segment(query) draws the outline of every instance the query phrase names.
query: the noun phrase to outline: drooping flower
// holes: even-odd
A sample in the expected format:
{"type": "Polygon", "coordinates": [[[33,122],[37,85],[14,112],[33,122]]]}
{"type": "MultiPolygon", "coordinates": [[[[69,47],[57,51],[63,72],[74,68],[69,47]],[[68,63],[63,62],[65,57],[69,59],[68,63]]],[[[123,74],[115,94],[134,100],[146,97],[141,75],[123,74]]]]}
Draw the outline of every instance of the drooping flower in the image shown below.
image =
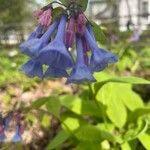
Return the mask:
{"type": "Polygon", "coordinates": [[[77,55],[76,64],[72,71],[70,76],[67,81],[67,83],[75,83],[90,82],[95,82],[95,80],[92,74],[92,73],[86,64],[85,65],[84,56],[83,47],[81,38],[77,37],[76,40],[77,55]]]}
{"type": "Polygon", "coordinates": [[[4,125],[2,124],[0,124],[0,142],[3,142],[4,141],[6,136],[5,137],[4,129],[4,125]]]}
{"type": "Polygon", "coordinates": [[[89,65],[89,58],[88,53],[90,50],[89,44],[87,43],[85,37],[83,35],[81,39],[82,39],[83,50],[84,54],[84,61],[86,65],[89,65]]]}
{"type": "Polygon", "coordinates": [[[75,21],[74,17],[70,17],[70,18],[67,25],[65,36],[65,43],[67,48],[72,47],[75,37],[75,21]]]}
{"type": "Polygon", "coordinates": [[[25,74],[31,78],[37,77],[42,78],[43,78],[43,68],[41,63],[35,59],[32,59],[30,60],[24,64],[22,66],[20,70],[21,71],[25,73],[25,74]]]}
{"type": "Polygon", "coordinates": [[[66,69],[73,66],[73,60],[71,56],[64,43],[65,30],[66,24],[67,19],[65,15],[64,14],[61,18],[61,19],[60,23],[58,27],[58,31],[54,40],[50,43],[44,48],[41,51],[38,58],[42,64],[45,64],[53,67],[66,69]]]}
{"type": "Polygon", "coordinates": [[[95,39],[94,39],[92,34],[91,33],[93,32],[89,32],[87,28],[86,27],[85,33],[84,35],[87,41],[88,42],[92,52],[92,55],[90,61],[90,67],[93,72],[96,72],[104,70],[108,65],[110,63],[114,63],[118,61],[118,59],[115,55],[108,51],[104,49],[98,47],[96,42],[95,39]]]}
{"type": "Polygon", "coordinates": [[[68,72],[67,74],[66,70],[59,68],[53,67],[49,67],[45,73],[44,76],[45,78],[50,77],[57,78],[64,77],[68,77],[68,72]]]}
{"type": "Polygon", "coordinates": [[[83,35],[85,31],[86,27],[87,20],[86,19],[84,14],[82,13],[81,12],[78,16],[77,21],[77,32],[79,35],[83,35]]]}
{"type": "Polygon", "coordinates": [[[47,27],[51,24],[52,18],[52,11],[50,7],[49,9],[45,10],[39,17],[39,24],[40,24],[47,27]]]}
{"type": "Polygon", "coordinates": [[[21,141],[22,139],[20,131],[20,125],[18,123],[16,127],[16,132],[13,138],[12,137],[12,142],[16,143],[21,141]]]}
{"type": "Polygon", "coordinates": [[[12,117],[12,113],[10,113],[3,119],[4,129],[7,130],[8,130],[10,122],[11,122],[12,117]]]}
{"type": "Polygon", "coordinates": [[[49,41],[52,34],[58,25],[59,21],[57,19],[48,29],[43,35],[41,38],[38,38],[36,35],[36,37],[26,41],[21,44],[20,47],[21,51],[25,54],[30,57],[34,57],[38,56],[40,50],[47,45],[49,41]]]}

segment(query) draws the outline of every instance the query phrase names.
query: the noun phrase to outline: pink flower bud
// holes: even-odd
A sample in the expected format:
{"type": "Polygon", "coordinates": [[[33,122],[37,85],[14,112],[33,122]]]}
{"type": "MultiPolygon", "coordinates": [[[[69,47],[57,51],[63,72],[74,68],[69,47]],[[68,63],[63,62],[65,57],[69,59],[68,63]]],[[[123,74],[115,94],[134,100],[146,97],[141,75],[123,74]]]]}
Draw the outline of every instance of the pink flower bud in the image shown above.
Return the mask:
{"type": "Polygon", "coordinates": [[[68,48],[72,46],[75,38],[75,21],[73,17],[71,17],[68,22],[68,23],[65,36],[65,43],[67,47],[68,48]]]}
{"type": "Polygon", "coordinates": [[[80,13],[77,19],[77,33],[81,35],[83,35],[85,31],[86,27],[87,20],[86,19],[84,15],[84,14],[81,13],[81,15],[80,13]]]}
{"type": "Polygon", "coordinates": [[[49,26],[50,25],[52,20],[52,15],[51,17],[52,13],[51,9],[49,9],[45,11],[41,14],[43,15],[40,15],[39,20],[39,24],[43,25],[44,26],[49,26]]]}
{"type": "Polygon", "coordinates": [[[42,15],[44,11],[42,10],[37,10],[33,12],[33,16],[37,18],[38,18],[42,15]]]}

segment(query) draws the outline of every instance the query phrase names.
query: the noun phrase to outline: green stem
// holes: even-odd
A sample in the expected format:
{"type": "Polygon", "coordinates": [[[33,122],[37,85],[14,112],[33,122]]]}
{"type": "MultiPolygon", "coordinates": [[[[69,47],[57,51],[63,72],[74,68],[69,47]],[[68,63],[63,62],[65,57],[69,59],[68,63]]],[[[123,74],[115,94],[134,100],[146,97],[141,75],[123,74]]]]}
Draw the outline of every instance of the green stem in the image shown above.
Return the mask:
{"type": "Polygon", "coordinates": [[[90,91],[92,95],[92,99],[93,99],[95,103],[99,110],[100,108],[102,111],[102,116],[104,123],[107,129],[108,126],[107,125],[107,119],[105,111],[104,106],[100,106],[100,105],[97,99],[96,98],[97,93],[95,93],[93,89],[91,84],[88,84],[89,90],[90,91]]]}

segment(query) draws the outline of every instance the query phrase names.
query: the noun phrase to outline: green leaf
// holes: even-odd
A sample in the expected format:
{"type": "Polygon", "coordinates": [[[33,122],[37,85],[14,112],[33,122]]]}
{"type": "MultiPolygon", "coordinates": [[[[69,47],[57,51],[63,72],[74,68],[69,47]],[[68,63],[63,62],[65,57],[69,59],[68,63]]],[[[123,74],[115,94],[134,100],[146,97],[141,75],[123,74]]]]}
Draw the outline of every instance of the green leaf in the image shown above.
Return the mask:
{"type": "Polygon", "coordinates": [[[61,104],[60,103],[58,98],[55,97],[51,98],[48,102],[47,100],[46,106],[48,111],[54,115],[54,116],[59,117],[60,113],[61,104]]]}
{"type": "Polygon", "coordinates": [[[124,97],[123,93],[121,94],[117,94],[120,93],[120,88],[119,84],[108,83],[110,84],[105,84],[99,91],[96,97],[97,100],[101,102],[101,103],[107,107],[107,108],[106,112],[109,118],[117,127],[121,128],[125,125],[127,117],[127,112],[122,100],[124,97]]]}
{"type": "Polygon", "coordinates": [[[70,136],[70,135],[67,131],[63,130],[59,131],[59,132],[56,136],[50,143],[47,147],[46,150],[52,150],[57,148],[58,147],[67,140],[70,136]]]}
{"type": "Polygon", "coordinates": [[[132,112],[129,117],[128,120],[128,122],[133,122],[137,121],[138,118],[144,116],[145,115],[149,115],[150,113],[150,107],[142,107],[144,108],[139,108],[132,112]]]}
{"type": "Polygon", "coordinates": [[[146,131],[148,128],[148,121],[139,119],[137,123],[138,124],[134,124],[136,125],[132,128],[129,128],[127,132],[125,133],[123,137],[124,141],[127,141],[125,142],[130,141],[136,139],[136,138],[145,132],[146,132],[146,131]]]}
{"type": "Polygon", "coordinates": [[[99,82],[97,82],[94,86],[96,92],[105,84],[109,82],[121,83],[136,84],[150,84],[150,81],[140,78],[136,77],[112,77],[114,78],[110,78],[106,80],[99,82]]]}
{"type": "Polygon", "coordinates": [[[49,101],[50,97],[44,97],[42,98],[41,98],[35,101],[31,104],[31,108],[33,109],[37,109],[41,107],[48,101],[49,101]]]}
{"type": "MultiPolygon", "coordinates": [[[[99,117],[103,117],[102,116],[101,108],[100,110],[96,103],[93,102],[95,101],[83,100],[76,96],[64,96],[60,98],[61,104],[62,105],[66,107],[73,112],[80,115],[82,114],[83,115],[90,115],[99,117]]],[[[101,105],[100,102],[99,105],[101,105]]]]}
{"type": "Polygon", "coordinates": [[[100,143],[95,143],[91,142],[87,141],[89,142],[82,142],[74,149],[77,150],[101,150],[101,148],[100,143]]]}
{"type": "Polygon", "coordinates": [[[48,115],[44,114],[41,121],[42,126],[46,128],[50,126],[50,121],[51,117],[48,115]]]}
{"type": "Polygon", "coordinates": [[[128,142],[126,142],[121,145],[121,150],[132,150],[132,148],[130,146],[128,142]]]}
{"type": "Polygon", "coordinates": [[[141,134],[138,138],[144,147],[148,150],[150,149],[150,134],[146,133],[142,133],[144,134],[141,134]]]}
{"type": "Polygon", "coordinates": [[[81,141],[86,141],[98,143],[102,142],[104,140],[115,141],[115,139],[113,135],[108,132],[101,130],[97,127],[92,125],[84,125],[86,126],[82,126],[78,131],[78,132],[75,133],[76,138],[77,138],[81,141]]]}
{"type": "Polygon", "coordinates": [[[97,41],[101,44],[106,44],[107,39],[106,38],[99,24],[98,26],[95,22],[91,21],[93,26],[93,30],[96,40],[97,41]]]}
{"type": "MultiPolygon", "coordinates": [[[[77,4],[81,6],[82,10],[85,11],[87,7],[88,3],[88,0],[76,0],[77,4]]],[[[68,6],[68,4],[72,1],[70,0],[60,0],[62,3],[68,6]]]]}

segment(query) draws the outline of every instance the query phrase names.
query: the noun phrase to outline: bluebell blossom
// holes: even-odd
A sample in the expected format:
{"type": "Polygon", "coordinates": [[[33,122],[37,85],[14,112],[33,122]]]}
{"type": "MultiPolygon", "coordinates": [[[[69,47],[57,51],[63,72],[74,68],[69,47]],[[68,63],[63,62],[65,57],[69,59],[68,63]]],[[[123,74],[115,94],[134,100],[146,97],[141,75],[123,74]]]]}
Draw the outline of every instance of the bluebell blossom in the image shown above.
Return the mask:
{"type": "Polygon", "coordinates": [[[61,19],[60,23],[58,27],[58,31],[54,40],[50,43],[44,48],[41,51],[38,58],[42,64],[47,64],[45,65],[53,66],[57,68],[61,68],[65,69],[69,68],[73,66],[73,60],[69,52],[64,43],[65,30],[67,18],[64,14],[61,18],[61,19]]]}
{"type": "Polygon", "coordinates": [[[26,75],[32,78],[38,76],[36,77],[43,78],[43,71],[42,64],[38,61],[36,59],[32,59],[30,60],[23,65],[22,66],[20,70],[21,71],[25,72],[26,75]]]}
{"type": "Polygon", "coordinates": [[[6,137],[4,131],[4,125],[2,123],[0,126],[0,142],[3,142],[4,141],[6,137]]]}
{"type": "Polygon", "coordinates": [[[84,55],[82,41],[80,37],[77,37],[76,40],[77,55],[76,64],[72,71],[70,76],[67,81],[67,83],[75,83],[90,82],[95,82],[95,80],[92,74],[92,73],[89,68],[85,63],[84,59],[84,55]]]}
{"type": "Polygon", "coordinates": [[[34,57],[38,56],[40,50],[47,45],[50,39],[51,34],[53,33],[57,26],[59,22],[58,21],[58,20],[54,22],[42,36],[43,37],[39,38],[36,36],[35,38],[31,38],[30,36],[30,39],[20,45],[20,48],[23,53],[30,57],[34,57]]]}
{"type": "Polygon", "coordinates": [[[20,131],[20,125],[17,125],[16,128],[16,132],[13,138],[12,137],[12,142],[16,143],[22,141],[22,139],[20,131]]]}
{"type": "Polygon", "coordinates": [[[90,31],[89,33],[88,28],[86,28],[85,33],[84,35],[87,41],[88,42],[92,52],[92,55],[90,59],[90,67],[93,72],[98,72],[103,70],[107,67],[109,63],[114,63],[118,61],[118,59],[115,55],[108,51],[104,49],[98,47],[96,41],[92,32],[91,26],[90,29],[89,27],[90,31]]]}
{"type": "Polygon", "coordinates": [[[64,77],[68,77],[68,74],[66,70],[60,68],[52,67],[50,66],[47,70],[44,75],[45,78],[50,77],[57,78],[64,77]]]}

